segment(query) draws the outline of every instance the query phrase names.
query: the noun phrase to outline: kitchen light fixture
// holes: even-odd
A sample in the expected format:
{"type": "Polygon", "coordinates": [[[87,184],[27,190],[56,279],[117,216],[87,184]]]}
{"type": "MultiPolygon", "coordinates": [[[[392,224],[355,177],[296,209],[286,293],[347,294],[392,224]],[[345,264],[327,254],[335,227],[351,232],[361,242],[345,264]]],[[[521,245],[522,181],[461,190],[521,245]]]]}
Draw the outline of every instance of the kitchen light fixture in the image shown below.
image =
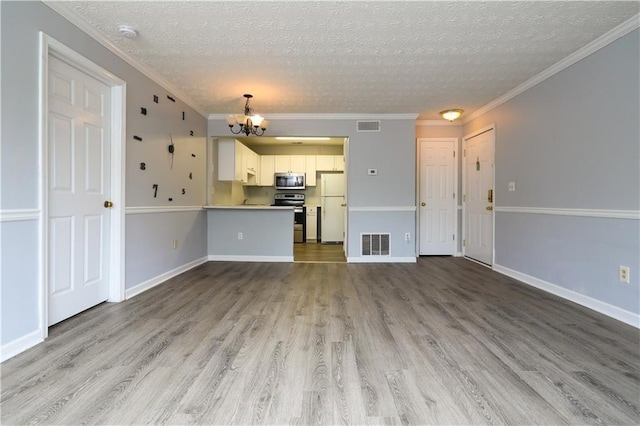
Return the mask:
{"type": "Polygon", "coordinates": [[[277,140],[292,141],[321,141],[328,140],[331,138],[327,137],[276,137],[277,140]]]}
{"type": "Polygon", "coordinates": [[[443,118],[451,122],[458,118],[462,115],[463,111],[462,109],[449,109],[447,110],[441,111],[440,114],[443,118]]]}
{"type": "Polygon", "coordinates": [[[235,134],[243,133],[248,136],[251,134],[258,136],[262,136],[268,125],[268,121],[259,115],[257,114],[253,114],[253,109],[249,105],[249,100],[254,96],[250,94],[243,94],[246,99],[244,110],[244,114],[228,115],[226,119],[228,125],[232,133],[235,134]],[[239,127],[237,131],[233,129],[236,123],[239,127]]]}

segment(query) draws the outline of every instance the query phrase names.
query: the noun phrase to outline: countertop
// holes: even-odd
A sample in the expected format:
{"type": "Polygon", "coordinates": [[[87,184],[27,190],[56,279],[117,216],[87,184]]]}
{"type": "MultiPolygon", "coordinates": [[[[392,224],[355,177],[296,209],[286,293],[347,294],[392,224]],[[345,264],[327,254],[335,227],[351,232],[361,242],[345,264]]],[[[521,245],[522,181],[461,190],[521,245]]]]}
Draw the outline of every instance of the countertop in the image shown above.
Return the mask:
{"type": "Polygon", "coordinates": [[[216,205],[204,206],[204,209],[226,209],[247,210],[292,210],[294,206],[282,206],[260,205],[245,204],[241,205],[216,205]]]}

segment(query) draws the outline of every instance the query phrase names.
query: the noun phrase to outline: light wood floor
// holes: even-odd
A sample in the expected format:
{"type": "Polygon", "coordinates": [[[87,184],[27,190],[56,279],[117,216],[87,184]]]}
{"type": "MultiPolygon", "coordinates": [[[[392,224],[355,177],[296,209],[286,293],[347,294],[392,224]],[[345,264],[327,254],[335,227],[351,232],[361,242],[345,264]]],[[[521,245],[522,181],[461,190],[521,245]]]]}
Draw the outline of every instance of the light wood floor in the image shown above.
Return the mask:
{"type": "Polygon", "coordinates": [[[209,262],[121,304],[103,304],[51,328],[48,341],[2,364],[1,424],[300,424],[512,424],[635,424],[639,422],[640,371],[638,330],[510,279],[462,258],[431,257],[419,259],[418,264],[240,263],[209,262]]]}
{"type": "Polygon", "coordinates": [[[346,263],[346,258],[344,252],[344,248],[342,244],[302,243],[296,243],[294,246],[294,262],[319,262],[342,263],[346,263]]]}

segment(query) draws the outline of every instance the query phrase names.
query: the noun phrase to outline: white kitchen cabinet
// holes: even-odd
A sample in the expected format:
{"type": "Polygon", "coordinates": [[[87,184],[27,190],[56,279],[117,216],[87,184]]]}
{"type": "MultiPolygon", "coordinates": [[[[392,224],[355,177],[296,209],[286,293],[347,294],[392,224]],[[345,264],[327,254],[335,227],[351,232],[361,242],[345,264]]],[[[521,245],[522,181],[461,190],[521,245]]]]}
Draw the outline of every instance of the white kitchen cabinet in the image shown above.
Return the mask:
{"type": "Polygon", "coordinates": [[[316,241],[317,239],[317,206],[306,206],[306,237],[307,241],[311,240],[316,241]]]}
{"type": "Polygon", "coordinates": [[[316,171],[344,171],[344,161],[343,156],[337,155],[316,155],[316,171]]]}
{"type": "Polygon", "coordinates": [[[305,172],[306,162],[304,155],[275,155],[275,173],[301,173],[305,172]]]}
{"type": "Polygon", "coordinates": [[[316,179],[316,155],[306,155],[305,160],[306,186],[317,186],[316,179]]]}
{"type": "Polygon", "coordinates": [[[261,155],[260,158],[260,171],[259,186],[274,186],[275,160],[276,156],[272,155],[261,155]]]}
{"type": "Polygon", "coordinates": [[[218,180],[223,181],[236,181],[245,184],[255,184],[257,171],[256,168],[257,154],[235,139],[223,139],[218,139],[218,180]],[[253,170],[249,171],[250,163],[253,170]]]}

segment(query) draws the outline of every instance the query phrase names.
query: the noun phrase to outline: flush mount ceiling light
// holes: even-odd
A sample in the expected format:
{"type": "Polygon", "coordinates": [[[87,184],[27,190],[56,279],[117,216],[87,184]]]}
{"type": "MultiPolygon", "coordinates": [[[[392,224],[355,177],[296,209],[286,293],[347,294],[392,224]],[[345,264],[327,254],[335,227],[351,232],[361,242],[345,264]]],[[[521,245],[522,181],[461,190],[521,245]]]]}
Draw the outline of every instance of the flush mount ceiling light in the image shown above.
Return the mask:
{"type": "Polygon", "coordinates": [[[250,94],[243,94],[246,99],[244,110],[244,114],[228,115],[226,119],[228,126],[233,134],[238,134],[243,133],[248,136],[252,134],[258,136],[262,136],[268,125],[268,121],[259,115],[257,114],[253,114],[253,109],[249,105],[249,100],[254,96],[250,94]],[[239,127],[236,132],[235,126],[237,123],[239,127]]]}
{"type": "Polygon", "coordinates": [[[132,27],[127,25],[119,25],[118,30],[119,34],[127,38],[133,39],[137,38],[138,34],[136,30],[132,27]]]}
{"type": "Polygon", "coordinates": [[[443,118],[451,122],[458,118],[462,115],[463,111],[462,109],[449,109],[447,110],[441,111],[440,114],[443,118]]]}

